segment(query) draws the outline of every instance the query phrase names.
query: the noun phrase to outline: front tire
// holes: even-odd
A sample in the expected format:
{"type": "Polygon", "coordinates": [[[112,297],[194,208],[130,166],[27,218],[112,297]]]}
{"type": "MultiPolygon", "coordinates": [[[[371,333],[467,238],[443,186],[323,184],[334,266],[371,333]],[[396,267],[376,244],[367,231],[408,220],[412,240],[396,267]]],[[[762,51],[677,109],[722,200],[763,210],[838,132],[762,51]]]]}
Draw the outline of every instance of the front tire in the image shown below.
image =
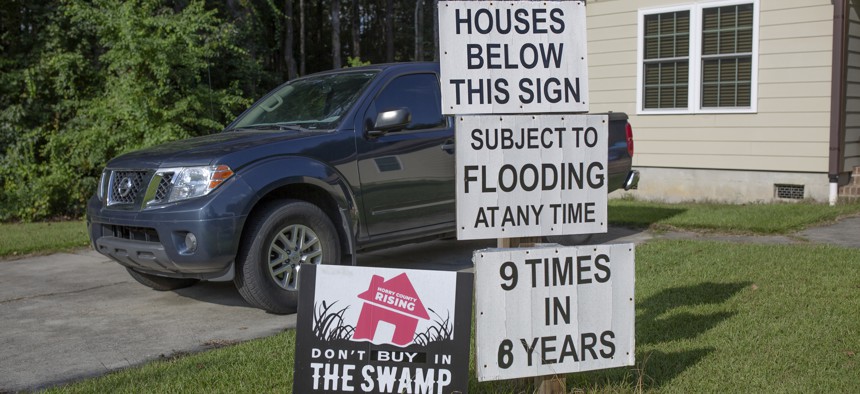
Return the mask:
{"type": "Polygon", "coordinates": [[[298,303],[297,278],[297,270],[300,264],[338,264],[340,257],[340,246],[335,228],[328,216],[318,207],[308,202],[297,200],[281,200],[263,206],[261,210],[251,218],[244,232],[236,263],[237,267],[234,282],[241,295],[249,304],[272,313],[283,314],[296,312],[298,303]]]}
{"type": "Polygon", "coordinates": [[[187,278],[170,278],[138,272],[131,268],[126,267],[129,274],[139,283],[158,291],[166,291],[179,289],[191,286],[197,283],[199,279],[187,278]]]}

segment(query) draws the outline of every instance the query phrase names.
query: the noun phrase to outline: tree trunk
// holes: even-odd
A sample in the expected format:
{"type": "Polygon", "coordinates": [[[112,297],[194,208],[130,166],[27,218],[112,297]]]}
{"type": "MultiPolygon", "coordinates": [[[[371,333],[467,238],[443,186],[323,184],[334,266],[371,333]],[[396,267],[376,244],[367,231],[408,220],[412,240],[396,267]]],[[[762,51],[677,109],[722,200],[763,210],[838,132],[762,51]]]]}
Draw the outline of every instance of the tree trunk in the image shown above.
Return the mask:
{"type": "Polygon", "coordinates": [[[342,67],[341,54],[340,29],[340,0],[331,0],[331,6],[332,44],[332,60],[334,69],[338,69],[342,67]]]}
{"type": "Polygon", "coordinates": [[[288,81],[294,79],[297,77],[296,63],[294,53],[294,25],[293,20],[294,16],[292,0],[284,0],[285,26],[284,53],[284,59],[286,63],[288,81]]]}
{"type": "Polygon", "coordinates": [[[305,0],[300,0],[300,54],[299,75],[306,75],[306,34],[305,11],[305,0]]]}
{"type": "Polygon", "coordinates": [[[393,30],[394,8],[393,0],[386,0],[385,30],[386,52],[386,61],[390,63],[390,62],[394,62],[394,34],[393,30]]]}
{"type": "Polygon", "coordinates": [[[352,42],[352,58],[359,59],[361,54],[360,47],[360,28],[361,24],[360,9],[359,0],[352,0],[351,28],[352,42]]]}
{"type": "Polygon", "coordinates": [[[438,23],[439,25],[438,6],[438,0],[434,0],[433,11],[434,29],[434,40],[433,61],[439,61],[439,30],[438,23]]]}
{"type": "Polygon", "coordinates": [[[416,0],[415,11],[415,52],[414,61],[423,61],[423,25],[424,27],[423,19],[424,11],[423,13],[424,4],[424,0],[416,0]]]}

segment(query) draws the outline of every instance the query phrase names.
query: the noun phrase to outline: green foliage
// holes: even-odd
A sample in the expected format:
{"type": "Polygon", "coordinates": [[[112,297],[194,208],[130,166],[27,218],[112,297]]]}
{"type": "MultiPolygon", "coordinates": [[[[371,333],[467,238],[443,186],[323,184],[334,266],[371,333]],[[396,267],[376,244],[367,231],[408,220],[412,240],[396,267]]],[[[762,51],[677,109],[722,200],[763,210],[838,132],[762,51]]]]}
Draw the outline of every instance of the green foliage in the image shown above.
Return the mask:
{"type": "Polygon", "coordinates": [[[372,63],[369,61],[364,61],[359,57],[353,57],[349,56],[351,57],[347,57],[347,67],[357,67],[370,65],[372,63]]]}
{"type": "Polygon", "coordinates": [[[41,219],[58,215],[79,216],[87,199],[94,190],[102,168],[109,159],[121,153],[178,139],[204,134],[221,128],[236,112],[249,104],[236,84],[218,87],[210,87],[211,59],[224,55],[240,56],[243,52],[231,42],[234,32],[231,25],[222,23],[214,11],[206,11],[201,1],[194,1],[179,11],[165,7],[158,0],[142,0],[125,2],[68,0],[60,3],[57,12],[51,15],[44,44],[36,62],[22,71],[24,83],[19,87],[22,100],[3,109],[5,115],[18,137],[0,158],[1,218],[41,219]],[[19,113],[39,111],[30,122],[22,122],[19,113]]]}

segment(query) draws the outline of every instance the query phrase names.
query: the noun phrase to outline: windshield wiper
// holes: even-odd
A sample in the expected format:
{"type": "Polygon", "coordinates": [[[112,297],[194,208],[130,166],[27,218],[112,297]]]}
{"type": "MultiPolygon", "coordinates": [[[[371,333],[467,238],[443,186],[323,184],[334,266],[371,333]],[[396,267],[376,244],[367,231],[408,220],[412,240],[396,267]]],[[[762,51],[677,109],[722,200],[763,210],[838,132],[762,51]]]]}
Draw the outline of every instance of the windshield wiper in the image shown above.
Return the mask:
{"type": "Polygon", "coordinates": [[[256,130],[270,130],[276,128],[280,131],[286,131],[290,130],[297,131],[307,131],[308,129],[302,126],[296,124],[290,123],[270,123],[266,124],[258,124],[239,127],[233,128],[226,131],[256,130]]]}

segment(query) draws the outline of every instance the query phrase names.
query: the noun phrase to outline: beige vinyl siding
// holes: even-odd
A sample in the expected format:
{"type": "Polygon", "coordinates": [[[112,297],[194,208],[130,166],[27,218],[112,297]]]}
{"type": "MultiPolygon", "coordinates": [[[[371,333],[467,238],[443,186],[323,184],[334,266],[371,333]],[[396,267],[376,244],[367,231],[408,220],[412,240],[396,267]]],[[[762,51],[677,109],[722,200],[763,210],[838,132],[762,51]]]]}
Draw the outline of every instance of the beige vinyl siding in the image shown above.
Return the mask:
{"type": "MultiPolygon", "coordinates": [[[[615,0],[592,0],[587,3],[589,49],[589,68],[591,112],[624,111],[630,116],[636,142],[635,166],[801,172],[828,172],[829,137],[830,85],[833,7],[830,0],[759,0],[759,37],[757,81],[757,112],[746,114],[637,114],[637,76],[638,10],[690,4],[694,1],[648,0],[635,1],[615,0]]],[[[860,134],[860,119],[857,130],[853,135],[860,134]]],[[[860,100],[854,105],[860,112],[860,100]]],[[[860,76],[860,68],[853,74],[860,76]]]]}
{"type": "Polygon", "coordinates": [[[850,171],[855,167],[860,165],[860,15],[857,10],[860,6],[860,0],[849,0],[848,12],[850,17],[849,24],[848,61],[846,99],[846,123],[844,159],[844,171],[850,171]]]}

